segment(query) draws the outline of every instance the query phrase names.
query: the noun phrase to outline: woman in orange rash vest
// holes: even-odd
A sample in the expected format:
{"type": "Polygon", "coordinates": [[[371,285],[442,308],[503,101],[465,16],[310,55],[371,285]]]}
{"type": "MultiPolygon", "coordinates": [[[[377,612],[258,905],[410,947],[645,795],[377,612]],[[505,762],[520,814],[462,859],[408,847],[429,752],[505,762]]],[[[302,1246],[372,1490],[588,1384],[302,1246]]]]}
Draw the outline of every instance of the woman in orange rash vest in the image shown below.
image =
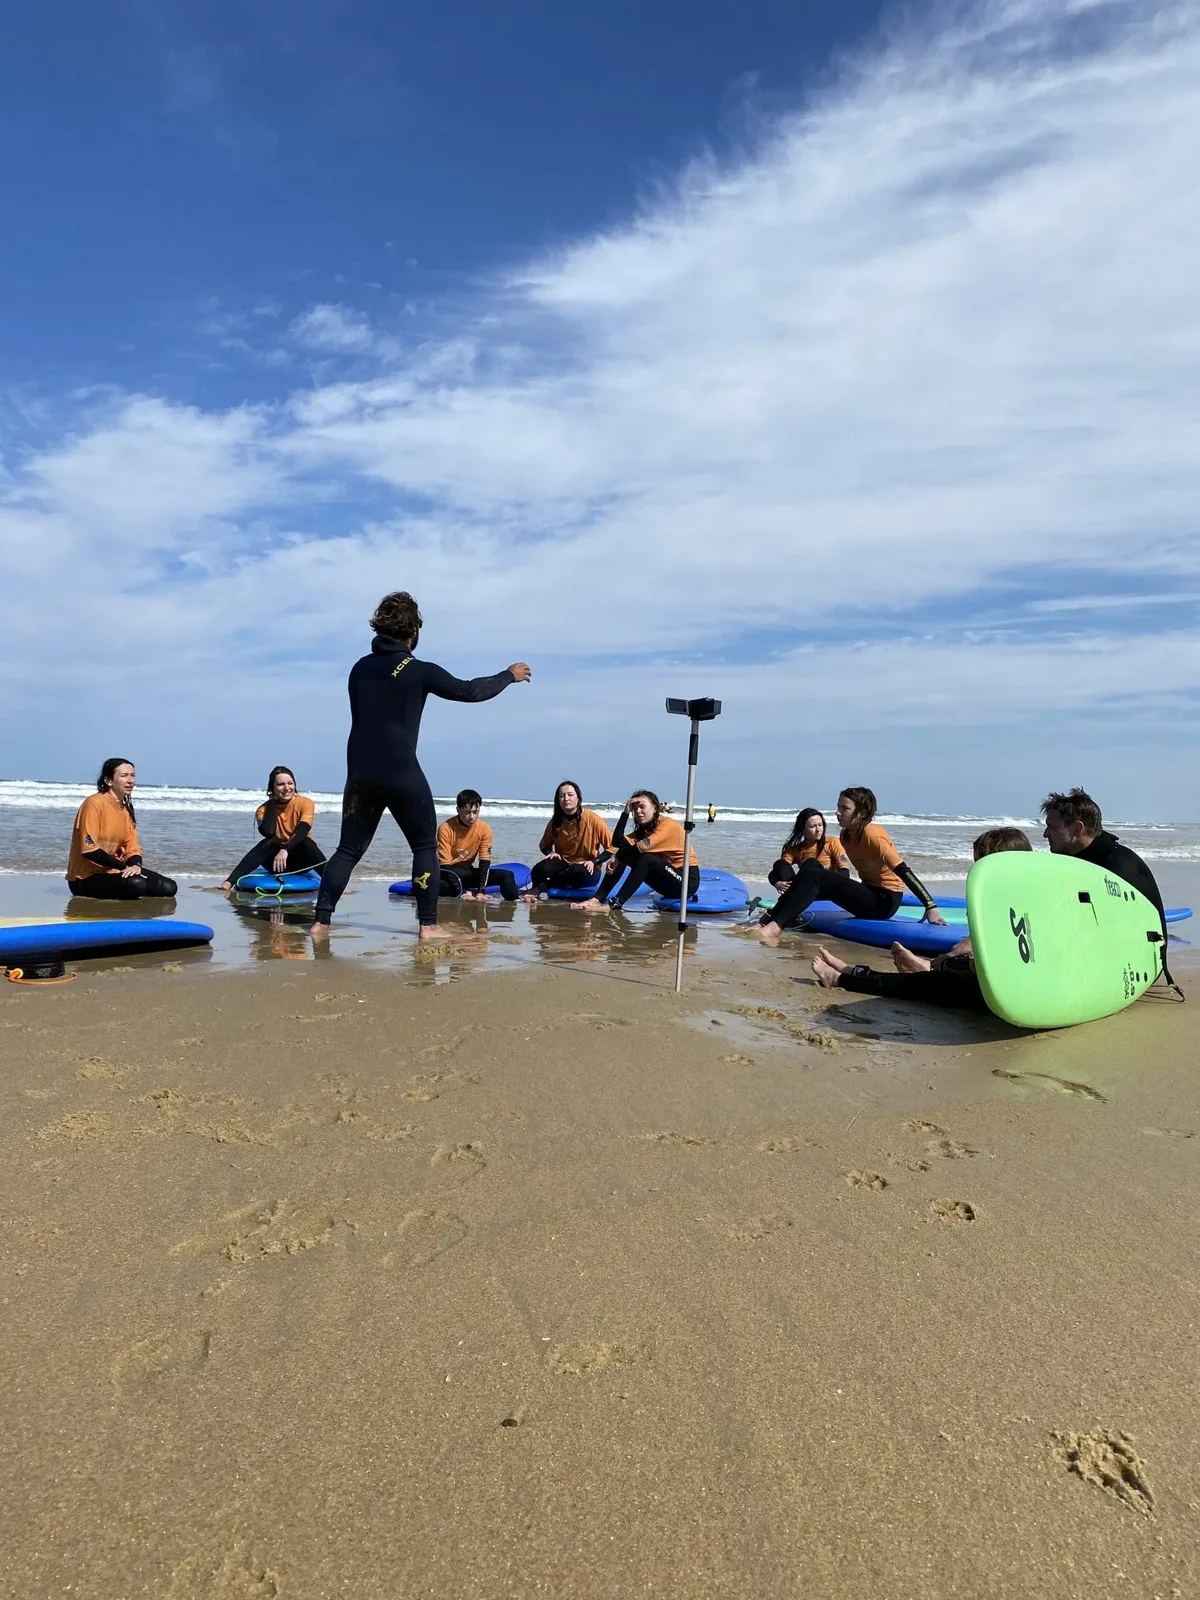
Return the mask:
{"type": "Polygon", "coordinates": [[[682,824],[663,815],[659,797],[649,790],[638,790],[631,795],[613,833],[614,856],[605,863],[605,878],[594,898],[574,904],[572,910],[592,912],[607,908],[619,911],[642,883],[667,898],[680,898],[686,862],[687,896],[690,900],[698,892],[700,880],[699,862],[689,843],[682,824]],[[627,839],[626,829],[631,820],[635,827],[627,839]],[[614,894],[618,879],[625,868],[627,872],[614,894]]]}
{"type": "Polygon", "coordinates": [[[84,801],[76,814],[66,875],[72,895],[106,900],[171,899],[178,893],[176,881],[144,867],[132,797],[137,778],[133,763],[124,758],[109,758],[104,762],[96,783],[97,792],[84,801]]]}

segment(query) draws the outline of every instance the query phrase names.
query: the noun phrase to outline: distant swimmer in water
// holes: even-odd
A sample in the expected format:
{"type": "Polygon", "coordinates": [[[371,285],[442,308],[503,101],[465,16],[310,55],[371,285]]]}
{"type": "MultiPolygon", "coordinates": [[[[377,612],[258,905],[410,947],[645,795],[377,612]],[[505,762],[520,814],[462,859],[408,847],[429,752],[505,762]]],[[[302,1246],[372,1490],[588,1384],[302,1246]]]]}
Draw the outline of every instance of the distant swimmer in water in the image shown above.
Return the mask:
{"type": "Polygon", "coordinates": [[[679,898],[683,884],[686,858],[687,898],[692,898],[699,890],[700,871],[697,857],[689,845],[683,825],[665,816],[657,796],[649,790],[638,790],[628,800],[611,838],[615,854],[605,864],[603,880],[594,898],[573,904],[572,910],[590,912],[606,909],[620,909],[643,883],[665,898],[679,898]],[[632,821],[633,831],[626,839],[626,829],[632,821]],[[625,871],[618,890],[617,881],[625,871]]]}
{"type": "MultiPolygon", "coordinates": [[[[917,1001],[938,1006],[979,1011],[988,1011],[975,970],[970,938],[965,938],[949,951],[930,960],[917,955],[898,942],[891,947],[896,972],[880,972],[865,964],[850,965],[821,946],[811,968],[820,986],[896,999],[917,1001]]],[[[1016,827],[1000,827],[984,831],[973,843],[974,861],[1002,851],[1030,851],[1032,847],[1026,835],[1016,827]]]]}
{"type": "Polygon", "coordinates": [[[717,807],[710,802],[707,808],[707,820],[709,824],[715,823],[717,819],[717,807]]]}
{"type": "Polygon", "coordinates": [[[887,831],[873,821],[878,806],[874,793],[865,787],[852,787],[840,791],[836,815],[841,829],[839,843],[859,875],[860,883],[808,860],[800,865],[793,880],[772,909],[761,916],[757,936],[767,945],[778,945],[783,929],[798,919],[815,900],[828,899],[858,918],[889,920],[902,903],[904,887],[908,888],[924,906],[923,921],[945,925],[933,897],[904,861],[887,831]]]}
{"type": "Polygon", "coordinates": [[[75,817],[66,876],[72,895],[107,900],[171,899],[177,894],[177,882],[144,866],[132,797],[136,782],[135,766],[125,758],[109,758],[104,762],[96,782],[97,792],[82,803],[75,817]]]}
{"type": "Polygon", "coordinates": [[[326,859],[311,836],[315,806],[311,799],[298,793],[295,776],[289,767],[278,765],[269,773],[266,801],[257,808],[255,815],[257,830],[262,837],[242,858],[219,887],[227,892],[244,876],[261,868],[276,874],[310,869],[321,872],[326,859]]]}
{"type": "Polygon", "coordinates": [[[480,820],[482,797],[475,789],[464,789],[456,796],[456,816],[438,826],[436,842],[439,868],[439,894],[471,900],[484,898],[487,884],[494,884],[507,902],[519,899],[519,892],[512,871],[491,867],[493,833],[489,824],[480,820]]]}
{"type": "Polygon", "coordinates": [[[556,788],[551,817],[538,845],[544,857],[532,867],[531,899],[551,889],[583,888],[600,882],[603,864],[611,852],[612,836],[607,823],[594,811],[584,807],[579,784],[566,779],[556,788]]]}
{"type": "Polygon", "coordinates": [[[461,681],[439,666],[414,657],[422,621],[415,599],[405,591],[385,595],[370,620],[374,636],[371,652],[353,665],[348,682],[351,718],[340,842],[323,873],[312,932],[314,940],[327,939],[330,919],[353,870],[370,845],[385,809],[390,811],[413,853],[412,876],[421,942],[450,939],[451,934],[436,923],[439,877],[436,840],[437,821],[432,792],[416,757],[421,715],[429,695],[460,702],[480,702],[496,697],[511,684],[530,681],[530,666],[520,661],[491,676],[461,681]]]}
{"type": "Polygon", "coordinates": [[[825,815],[815,808],[805,807],[798,813],[790,835],[783,845],[780,857],[772,866],[768,874],[769,882],[780,892],[785,891],[794,880],[800,867],[810,860],[828,871],[849,877],[850,861],[838,838],[828,838],[825,815]]]}

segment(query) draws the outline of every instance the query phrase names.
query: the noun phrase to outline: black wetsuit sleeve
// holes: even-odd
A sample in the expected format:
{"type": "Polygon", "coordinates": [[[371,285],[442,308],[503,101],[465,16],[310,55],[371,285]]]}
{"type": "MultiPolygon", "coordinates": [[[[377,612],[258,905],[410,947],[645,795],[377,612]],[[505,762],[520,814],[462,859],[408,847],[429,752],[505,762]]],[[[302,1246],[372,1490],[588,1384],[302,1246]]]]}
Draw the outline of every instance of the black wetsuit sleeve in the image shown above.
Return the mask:
{"type": "Polygon", "coordinates": [[[124,861],[118,859],[102,849],[97,849],[83,853],[85,859],[105,869],[123,871],[125,867],[135,864],[140,864],[141,858],[130,858],[124,861]]]}
{"type": "Polygon", "coordinates": [[[509,670],[489,676],[466,680],[458,679],[441,667],[434,664],[425,664],[424,683],[429,692],[441,698],[462,702],[482,702],[495,697],[516,680],[509,670]]]}
{"type": "Polygon", "coordinates": [[[292,839],[288,842],[285,848],[290,848],[297,843],[310,835],[311,831],[311,825],[305,822],[300,822],[295,828],[292,839]]]}
{"type": "Polygon", "coordinates": [[[612,833],[611,848],[614,855],[625,841],[625,833],[629,819],[629,814],[627,808],[622,812],[612,833]]]}
{"type": "Polygon", "coordinates": [[[905,862],[901,861],[894,869],[895,873],[921,903],[925,911],[936,908],[936,901],[930,892],[910,869],[905,862]]]}
{"type": "Polygon", "coordinates": [[[262,818],[257,825],[259,833],[265,838],[272,838],[276,832],[277,807],[273,801],[268,801],[262,818]]]}

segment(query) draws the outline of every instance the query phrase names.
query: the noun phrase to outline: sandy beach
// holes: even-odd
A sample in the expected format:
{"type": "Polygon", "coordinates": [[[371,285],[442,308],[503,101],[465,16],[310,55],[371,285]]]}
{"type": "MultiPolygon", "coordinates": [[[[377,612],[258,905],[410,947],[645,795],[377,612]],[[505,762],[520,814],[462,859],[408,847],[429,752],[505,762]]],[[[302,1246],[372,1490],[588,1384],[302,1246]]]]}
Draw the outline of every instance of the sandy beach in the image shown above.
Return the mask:
{"type": "Polygon", "coordinates": [[[1188,1596],[1200,1591],[1200,1403],[1195,1386],[1198,1292],[1195,1192],[1200,1120],[1191,1008],[1153,997],[1110,1021],[1054,1035],[1018,1036],[999,1024],[816,990],[796,947],[733,964],[694,953],[683,997],[669,995],[666,952],[630,969],[517,971],[422,987],[347,962],[212,973],[165,960],[86,974],[65,989],[0,991],[3,1075],[5,1591],[22,1597],[627,1596],[1188,1596]]]}

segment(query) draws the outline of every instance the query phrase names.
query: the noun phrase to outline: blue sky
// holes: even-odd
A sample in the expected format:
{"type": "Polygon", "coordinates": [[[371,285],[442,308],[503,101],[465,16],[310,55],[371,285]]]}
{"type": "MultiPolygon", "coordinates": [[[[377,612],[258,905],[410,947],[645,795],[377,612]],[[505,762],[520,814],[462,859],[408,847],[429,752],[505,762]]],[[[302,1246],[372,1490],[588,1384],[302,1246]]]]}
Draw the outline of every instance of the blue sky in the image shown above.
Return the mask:
{"type": "Polygon", "coordinates": [[[704,788],[723,800],[801,805],[847,782],[872,782],[888,809],[1026,810],[1049,785],[1086,782],[1115,814],[1195,816],[1200,655],[1197,557],[1200,221],[1190,200],[1199,153],[1200,7],[1083,0],[1009,0],[887,13],[872,5],[617,6],[325,4],[116,4],[27,7],[17,47],[0,58],[2,362],[0,366],[1,776],[80,778],[118,748],[152,781],[250,783],[283,759],[312,787],[337,787],[345,732],[344,678],[379,592],[410,586],[426,611],[425,653],[467,673],[529,658],[536,682],[486,709],[431,708],[424,755],[436,788],[536,794],[569,770],[594,794],[650,782],[678,789],[679,731],[661,712],[664,693],[719,693],[727,713],[706,737],[704,788]]]}

